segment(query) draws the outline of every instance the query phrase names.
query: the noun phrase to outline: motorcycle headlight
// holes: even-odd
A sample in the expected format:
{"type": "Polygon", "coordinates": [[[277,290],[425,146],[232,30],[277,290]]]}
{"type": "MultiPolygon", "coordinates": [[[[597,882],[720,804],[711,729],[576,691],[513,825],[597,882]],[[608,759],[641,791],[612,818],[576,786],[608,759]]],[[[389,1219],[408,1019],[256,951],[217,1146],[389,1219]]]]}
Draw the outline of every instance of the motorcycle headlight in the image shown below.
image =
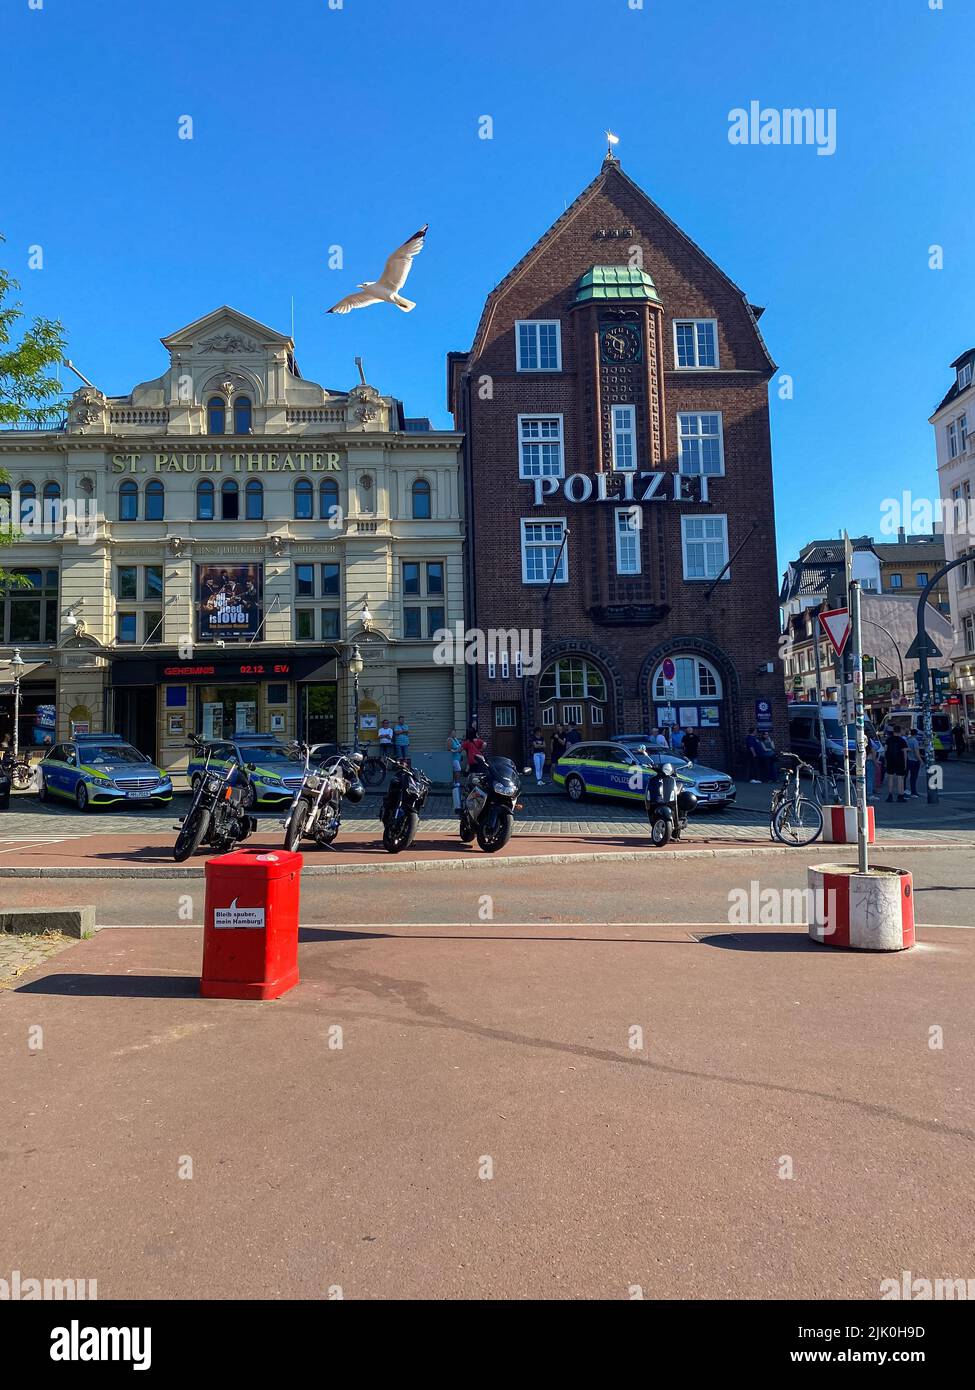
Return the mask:
{"type": "Polygon", "coordinates": [[[505,795],[511,795],[515,793],[517,789],[515,782],[509,779],[503,779],[493,783],[493,790],[497,793],[505,795]]]}
{"type": "Polygon", "coordinates": [[[221,778],[216,774],[209,774],[206,783],[206,789],[209,791],[214,792],[218,790],[221,784],[221,778]]]}
{"type": "Polygon", "coordinates": [[[316,776],[309,776],[305,781],[304,785],[308,790],[317,791],[321,786],[321,779],[316,776]]]}

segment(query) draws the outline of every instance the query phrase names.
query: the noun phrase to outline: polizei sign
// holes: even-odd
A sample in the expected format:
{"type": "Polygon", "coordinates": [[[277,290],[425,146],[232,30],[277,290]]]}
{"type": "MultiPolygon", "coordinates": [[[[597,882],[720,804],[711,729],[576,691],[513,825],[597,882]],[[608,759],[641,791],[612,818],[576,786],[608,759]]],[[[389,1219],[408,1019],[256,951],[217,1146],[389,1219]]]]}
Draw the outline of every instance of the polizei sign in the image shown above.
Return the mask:
{"type": "Polygon", "coordinates": [[[559,495],[571,504],[591,500],[618,503],[633,503],[675,501],[707,502],[707,477],[663,472],[602,472],[597,474],[573,473],[564,478],[542,477],[532,479],[534,490],[534,506],[541,506],[549,499],[559,495]]]}

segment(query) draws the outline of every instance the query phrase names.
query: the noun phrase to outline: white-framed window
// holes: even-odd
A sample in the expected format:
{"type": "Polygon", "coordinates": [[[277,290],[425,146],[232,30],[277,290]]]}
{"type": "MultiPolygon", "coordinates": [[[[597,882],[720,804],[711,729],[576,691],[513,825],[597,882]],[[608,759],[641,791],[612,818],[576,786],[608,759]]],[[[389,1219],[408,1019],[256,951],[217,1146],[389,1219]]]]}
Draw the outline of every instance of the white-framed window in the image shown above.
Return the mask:
{"type": "MultiPolygon", "coordinates": [[[[541,677],[538,689],[539,702],[570,699],[575,700],[605,701],[607,697],[606,683],[602,674],[594,664],[580,657],[562,657],[545,669],[541,677]]],[[[579,709],[581,718],[581,706],[572,706],[579,709]]]]}
{"type": "Polygon", "coordinates": [[[899,573],[892,573],[890,576],[890,587],[893,589],[901,589],[903,586],[903,576],[899,573]]]}
{"type": "Polygon", "coordinates": [[[721,412],[678,412],[678,429],[679,470],[682,474],[720,476],[724,475],[723,426],[721,412]]]}
{"type": "Polygon", "coordinates": [[[590,721],[593,726],[602,725],[604,722],[604,711],[601,705],[594,704],[590,706],[590,721]]]}
{"type": "Polygon", "coordinates": [[[703,320],[678,320],[674,322],[675,342],[675,361],[678,368],[697,369],[718,369],[719,363],[717,328],[717,321],[712,319],[703,320]]]}
{"type": "MultiPolygon", "coordinates": [[[[728,561],[727,515],[694,516],[681,517],[683,561],[683,576],[685,580],[706,580],[716,578],[728,561]]],[[[722,580],[730,579],[730,571],[726,571],[722,580]]]]}
{"type": "Polygon", "coordinates": [[[959,390],[965,390],[971,383],[973,375],[973,366],[970,361],[958,369],[957,378],[957,386],[959,390]]]}
{"type": "Polygon", "coordinates": [[[536,415],[518,415],[519,446],[519,475],[521,479],[532,479],[538,477],[564,477],[563,437],[563,417],[559,415],[550,416],[536,415]]]}
{"type": "Polygon", "coordinates": [[[975,653],[975,614],[968,614],[964,620],[965,648],[966,654],[975,653]]]}
{"type": "Polygon", "coordinates": [[[495,728],[512,728],[516,727],[516,707],[500,705],[495,707],[495,728]]]}
{"type": "Polygon", "coordinates": [[[502,679],[508,679],[510,674],[509,657],[507,649],[500,651],[500,674],[502,679]]]}
{"type": "Polygon", "coordinates": [[[957,423],[952,420],[947,426],[947,442],[949,458],[954,458],[958,456],[958,436],[957,423]]]}
{"type": "Polygon", "coordinates": [[[612,457],[614,471],[631,471],[637,468],[636,447],[636,413],[634,405],[613,405],[611,409],[612,431],[612,457]]]}
{"type": "Polygon", "coordinates": [[[637,575],[641,573],[640,518],[639,509],[635,508],[616,508],[615,515],[616,568],[619,575],[637,575]]]}
{"type": "Polygon", "coordinates": [[[553,583],[564,584],[568,582],[567,547],[561,548],[567,523],[564,518],[540,520],[521,519],[521,539],[522,581],[526,584],[547,584],[551,578],[558,558],[558,566],[553,583]]]}
{"type": "Polygon", "coordinates": [[[488,651],[487,656],[487,677],[490,681],[496,678],[496,653],[493,651],[488,651]]]}
{"type": "Polygon", "coordinates": [[[723,699],[721,678],[713,666],[701,658],[690,656],[676,656],[672,658],[675,669],[672,696],[668,689],[662,661],[655,673],[652,685],[654,701],[662,701],[671,698],[679,700],[723,699]]]}
{"type": "Polygon", "coordinates": [[[519,651],[514,654],[514,673],[515,679],[519,680],[523,679],[524,670],[522,653],[519,651]]]}
{"type": "Polygon", "coordinates": [[[541,720],[542,726],[554,726],[556,722],[556,707],[553,703],[541,709],[541,720]]]}
{"type": "Polygon", "coordinates": [[[583,721],[583,706],[580,704],[564,704],[562,707],[562,721],[564,725],[580,725],[583,721]]]}
{"type": "Polygon", "coordinates": [[[967,452],[969,435],[967,419],[967,414],[963,413],[958,419],[960,452],[967,452]]]}
{"type": "Polygon", "coordinates": [[[515,321],[517,371],[561,371],[561,325],[559,320],[549,321],[515,321]]]}

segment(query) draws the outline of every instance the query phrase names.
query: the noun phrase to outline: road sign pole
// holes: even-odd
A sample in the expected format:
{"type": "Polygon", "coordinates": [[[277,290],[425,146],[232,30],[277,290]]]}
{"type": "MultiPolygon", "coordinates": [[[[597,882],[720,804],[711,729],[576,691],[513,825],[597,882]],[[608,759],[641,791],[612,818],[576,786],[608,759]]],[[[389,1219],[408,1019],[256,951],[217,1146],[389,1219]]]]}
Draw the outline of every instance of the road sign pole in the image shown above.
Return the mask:
{"type": "Polygon", "coordinates": [[[859,582],[855,581],[850,584],[853,655],[853,678],[856,742],[858,867],[861,874],[868,872],[868,813],[866,779],[866,743],[864,701],[863,696],[862,647],[859,582]]]}
{"type": "Polygon", "coordinates": [[[821,754],[822,770],[824,778],[828,776],[826,743],[822,710],[823,697],[822,688],[820,648],[820,633],[818,623],[814,630],[815,636],[814,647],[817,705],[817,715],[821,754]]]}
{"type": "MultiPolygon", "coordinates": [[[[843,743],[844,799],[844,803],[847,807],[854,805],[851,793],[849,748],[847,733],[848,713],[847,692],[848,684],[846,680],[847,668],[845,652],[838,657],[840,678],[842,682],[842,708],[843,718],[841,722],[843,743]]],[[[852,546],[848,532],[843,531],[844,548],[844,596],[846,607],[850,609],[850,593],[852,581],[852,546]]]]}

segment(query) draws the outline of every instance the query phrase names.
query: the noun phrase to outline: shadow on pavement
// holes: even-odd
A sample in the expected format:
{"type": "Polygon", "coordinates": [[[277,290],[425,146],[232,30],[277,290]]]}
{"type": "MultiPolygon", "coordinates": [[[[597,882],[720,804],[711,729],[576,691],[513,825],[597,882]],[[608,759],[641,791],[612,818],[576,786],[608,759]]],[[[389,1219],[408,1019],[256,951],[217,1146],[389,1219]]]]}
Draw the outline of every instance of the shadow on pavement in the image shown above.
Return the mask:
{"type": "MultiPolygon", "coordinates": [[[[804,953],[820,951],[824,949],[807,935],[804,927],[793,931],[717,932],[712,934],[694,933],[701,944],[727,950],[784,953],[804,953]]],[[[838,956],[845,953],[833,952],[838,956]]]]}
{"type": "Polygon", "coordinates": [[[143,976],[84,974],[52,974],[24,985],[14,992],[84,997],[178,998],[199,997],[199,976],[143,976]]]}

